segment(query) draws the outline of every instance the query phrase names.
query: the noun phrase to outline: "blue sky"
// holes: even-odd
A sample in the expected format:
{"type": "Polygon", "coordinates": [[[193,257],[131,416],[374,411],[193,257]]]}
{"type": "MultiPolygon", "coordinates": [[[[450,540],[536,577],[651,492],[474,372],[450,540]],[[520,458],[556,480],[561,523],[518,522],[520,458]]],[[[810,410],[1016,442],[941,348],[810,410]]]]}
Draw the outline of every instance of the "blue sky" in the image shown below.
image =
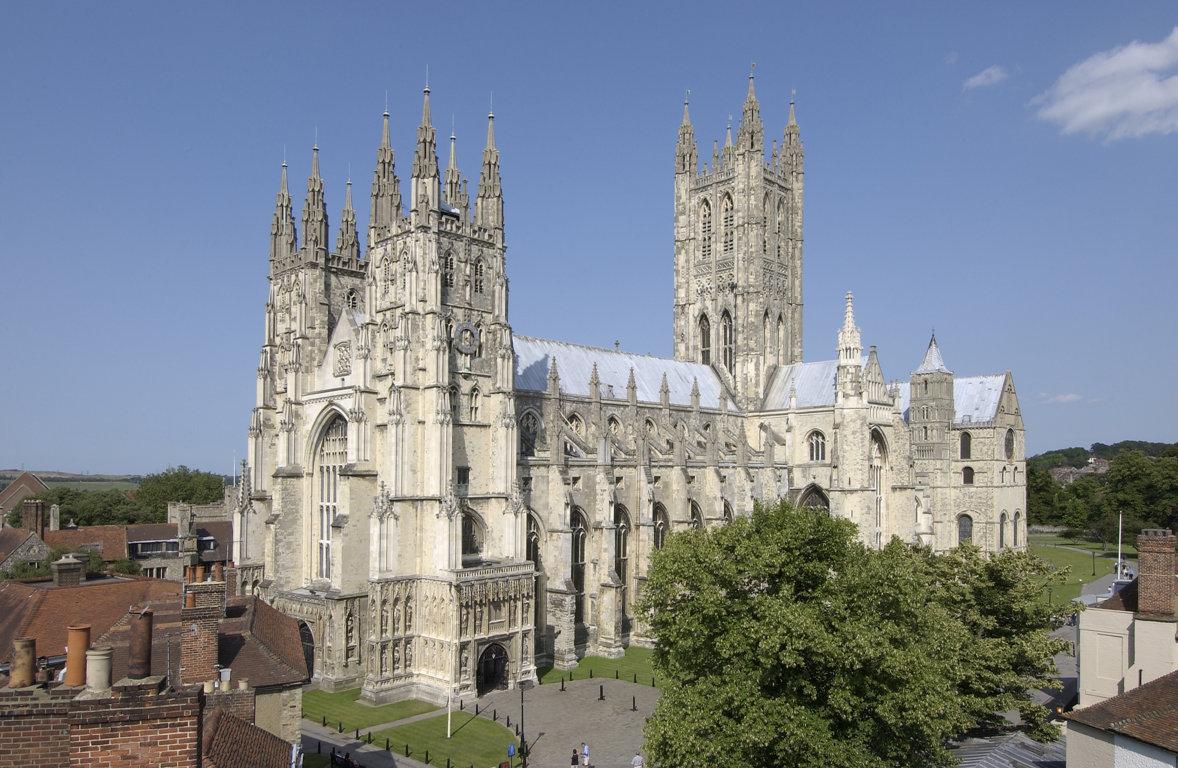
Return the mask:
{"type": "Polygon", "coordinates": [[[805,357],[832,358],[844,291],[853,289],[864,344],[877,344],[886,376],[903,379],[918,363],[933,326],[949,366],[960,374],[1013,370],[1033,451],[1126,438],[1178,441],[1178,362],[1173,292],[1178,272],[1178,34],[1174,3],[764,3],[509,3],[260,3],[8,4],[0,86],[0,263],[3,267],[0,465],[98,472],[145,472],[180,463],[226,472],[243,450],[262,330],[268,231],[284,146],[298,206],[317,131],[333,233],[350,167],[362,226],[386,91],[400,174],[407,175],[427,64],[435,123],[444,137],[454,119],[460,168],[475,181],[492,90],[507,202],[511,319],[517,332],[663,354],[671,350],[672,172],[675,139],[686,87],[702,156],[740,109],[752,61],[768,135],[779,137],[793,88],[806,152],[805,357]]]}

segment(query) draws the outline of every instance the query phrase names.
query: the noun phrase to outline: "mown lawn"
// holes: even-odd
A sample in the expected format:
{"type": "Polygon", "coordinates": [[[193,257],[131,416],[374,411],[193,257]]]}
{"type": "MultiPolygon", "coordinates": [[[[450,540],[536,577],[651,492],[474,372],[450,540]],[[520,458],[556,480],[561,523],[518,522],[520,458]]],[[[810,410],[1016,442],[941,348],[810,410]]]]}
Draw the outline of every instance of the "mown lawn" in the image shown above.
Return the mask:
{"type": "Polygon", "coordinates": [[[1032,540],[1028,548],[1031,553],[1051,563],[1056,570],[1069,569],[1064,583],[1054,585],[1047,594],[1053,604],[1064,604],[1080,596],[1081,585],[1105,575],[1114,573],[1116,560],[1099,554],[1094,558],[1091,552],[1080,552],[1061,546],[1043,543],[1032,540]],[[1095,576],[1092,572],[1095,563],[1095,576]]]}
{"type": "Polygon", "coordinates": [[[519,745],[518,737],[501,724],[465,711],[453,711],[452,716],[452,737],[446,739],[447,715],[443,714],[373,734],[373,744],[383,746],[387,737],[393,754],[404,756],[406,744],[410,750],[409,758],[425,762],[428,755],[429,764],[445,766],[448,758],[455,768],[492,768],[507,759],[507,748],[509,744],[519,745]]]}
{"type": "Polygon", "coordinates": [[[545,668],[538,670],[541,684],[559,683],[563,679],[584,679],[589,677],[591,670],[594,677],[615,679],[615,672],[618,678],[633,682],[635,674],[639,684],[650,685],[655,676],[653,665],[653,650],[632,646],[627,648],[623,657],[618,659],[590,656],[580,659],[577,667],[572,670],[560,670],[553,668],[545,668]]]}
{"type": "MultiPolygon", "coordinates": [[[[1069,546],[1097,552],[1098,557],[1102,555],[1115,558],[1117,553],[1116,540],[1104,544],[1100,542],[1073,538],[1058,534],[1031,534],[1028,540],[1030,544],[1045,544],[1069,546]]],[[[1124,557],[1136,559],[1137,554],[1136,548],[1127,535],[1122,542],[1122,552],[1124,557]]]]}
{"type": "Polygon", "coordinates": [[[329,753],[317,754],[313,752],[309,754],[304,753],[303,758],[303,768],[322,768],[330,765],[330,757],[329,753]]]}
{"type": "Polygon", "coordinates": [[[320,723],[326,716],[327,726],[335,728],[341,721],[345,732],[391,722],[437,709],[434,705],[416,700],[409,700],[378,706],[369,705],[358,701],[360,688],[335,693],[313,690],[303,692],[303,717],[320,723]]]}

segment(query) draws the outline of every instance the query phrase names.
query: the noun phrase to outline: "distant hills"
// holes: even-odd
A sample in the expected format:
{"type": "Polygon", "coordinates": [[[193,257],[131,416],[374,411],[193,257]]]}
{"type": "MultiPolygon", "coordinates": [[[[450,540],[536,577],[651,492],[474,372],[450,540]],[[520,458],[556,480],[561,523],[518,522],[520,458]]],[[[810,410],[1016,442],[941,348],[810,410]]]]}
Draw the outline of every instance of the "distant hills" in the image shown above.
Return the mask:
{"type": "Polygon", "coordinates": [[[1111,444],[1095,443],[1089,448],[1074,447],[1052,450],[1026,458],[1028,470],[1047,470],[1059,467],[1069,467],[1082,468],[1093,458],[1111,460],[1121,453],[1127,451],[1137,451],[1149,457],[1174,456],[1178,458],[1178,443],[1170,443],[1127,440],[1111,444]]]}

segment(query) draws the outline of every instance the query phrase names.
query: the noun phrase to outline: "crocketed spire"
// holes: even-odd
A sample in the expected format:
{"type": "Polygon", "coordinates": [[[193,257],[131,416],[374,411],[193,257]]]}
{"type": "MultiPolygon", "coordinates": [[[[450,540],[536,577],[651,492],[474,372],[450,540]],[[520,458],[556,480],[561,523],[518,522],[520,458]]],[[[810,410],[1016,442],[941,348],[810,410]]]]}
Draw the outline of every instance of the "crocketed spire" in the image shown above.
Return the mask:
{"type": "Polygon", "coordinates": [[[444,174],[444,198],[453,207],[459,210],[465,218],[468,202],[464,182],[456,162],[456,137],[452,129],[450,140],[449,162],[444,174]]]}
{"type": "Polygon", "coordinates": [[[430,104],[430,89],[428,83],[423,90],[423,105],[421,122],[417,131],[417,142],[413,161],[412,174],[413,178],[432,178],[438,176],[438,164],[436,150],[436,133],[431,123],[430,104]]]}
{"type": "Polygon", "coordinates": [[[312,165],[307,184],[307,191],[302,214],[303,246],[309,258],[326,253],[328,242],[328,219],[325,206],[324,187],[319,171],[318,146],[314,145],[312,151],[312,165]]]}
{"type": "Polygon", "coordinates": [[[478,225],[491,229],[503,229],[504,223],[503,196],[499,160],[499,152],[495,145],[494,126],[494,113],[490,112],[488,118],[486,144],[483,154],[482,168],[480,174],[475,216],[478,225]]]}
{"type": "Polygon", "coordinates": [[[346,183],[345,201],[340,221],[340,227],[337,237],[337,252],[340,258],[345,260],[358,261],[360,254],[356,226],[356,218],[352,200],[352,184],[349,178],[346,183]]]}
{"type": "Polygon", "coordinates": [[[676,168],[678,173],[692,173],[696,171],[698,159],[694,132],[689,113],[688,92],[685,96],[683,108],[683,115],[676,147],[676,168]]]}
{"type": "Polygon", "coordinates": [[[853,295],[849,290],[845,296],[845,307],[843,324],[838,334],[838,357],[840,365],[859,365],[861,361],[861,339],[859,330],[855,323],[853,304],[853,295]]]}
{"type": "Polygon", "coordinates": [[[275,209],[272,224],[270,250],[270,258],[272,269],[282,269],[294,254],[296,249],[296,229],[292,211],[292,200],[288,190],[287,173],[287,165],[284,159],[281,169],[280,188],[276,196],[275,209]]]}
{"type": "Polygon", "coordinates": [[[389,115],[387,108],[383,114],[381,141],[377,151],[376,165],[374,170],[371,194],[370,219],[370,231],[383,233],[393,226],[401,214],[401,196],[398,179],[395,170],[395,155],[390,142],[389,115]]]}
{"type": "Polygon", "coordinates": [[[756,96],[754,75],[750,73],[748,77],[748,89],[742,115],[737,142],[737,151],[743,153],[754,152],[764,154],[764,131],[760,112],[759,103],[756,96]]]}

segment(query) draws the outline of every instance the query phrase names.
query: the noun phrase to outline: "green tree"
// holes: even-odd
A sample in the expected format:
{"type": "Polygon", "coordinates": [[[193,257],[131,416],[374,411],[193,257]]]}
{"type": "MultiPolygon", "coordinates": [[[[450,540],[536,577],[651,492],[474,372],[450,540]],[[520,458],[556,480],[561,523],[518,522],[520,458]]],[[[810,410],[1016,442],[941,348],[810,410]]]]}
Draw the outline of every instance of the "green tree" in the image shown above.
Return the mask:
{"type": "Polygon", "coordinates": [[[1064,510],[1061,501],[1061,489],[1048,470],[1034,467],[1028,463],[1027,474],[1027,503],[1028,523],[1033,524],[1048,524],[1061,522],[1064,510]]]}
{"type": "Polygon", "coordinates": [[[173,501],[197,504],[207,504],[221,500],[223,496],[224,481],[221,476],[180,466],[163,472],[145,476],[135,494],[135,502],[147,520],[160,522],[166,519],[167,502],[173,501]]]}

